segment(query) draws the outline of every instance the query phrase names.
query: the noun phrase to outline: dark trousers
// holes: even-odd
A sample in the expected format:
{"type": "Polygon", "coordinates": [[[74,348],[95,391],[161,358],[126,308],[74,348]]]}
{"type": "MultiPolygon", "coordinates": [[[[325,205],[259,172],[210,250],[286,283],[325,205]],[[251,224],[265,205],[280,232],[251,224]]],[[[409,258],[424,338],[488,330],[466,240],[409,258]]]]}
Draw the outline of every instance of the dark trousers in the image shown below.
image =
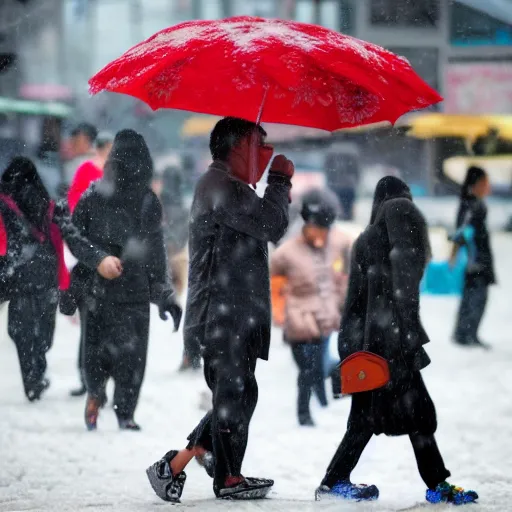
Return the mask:
{"type": "Polygon", "coordinates": [[[99,303],[85,313],[84,343],[83,350],[84,375],[88,394],[102,402],[106,399],[105,390],[108,379],[112,377],[115,383],[114,408],[119,419],[132,419],[136,408],[145,372],[149,331],[149,303],[99,303]]]}
{"type": "Polygon", "coordinates": [[[85,305],[82,300],[78,307],[79,312],[80,330],[79,345],[77,363],[79,374],[80,381],[83,386],[85,386],[84,365],[84,351],[85,325],[85,321],[87,314],[87,309],[85,305]]]}
{"type": "MultiPolygon", "coordinates": [[[[370,430],[362,430],[351,426],[349,418],[349,427],[328,468],[322,484],[330,487],[334,486],[337,482],[350,480],[350,475],[357,464],[361,455],[373,434],[370,430]]],[[[410,438],[415,455],[420,475],[428,488],[434,489],[438,484],[443,482],[450,476],[450,472],[445,468],[443,460],[438,448],[434,435],[410,434],[410,438]]]]}
{"type": "Polygon", "coordinates": [[[327,398],[325,389],[324,370],[324,348],[320,339],[310,343],[291,343],[293,357],[299,369],[298,382],[298,413],[299,419],[306,419],[310,417],[310,400],[312,392],[316,393],[322,405],[327,405],[327,398]]]}
{"type": "Polygon", "coordinates": [[[472,279],[466,278],[462,298],[460,303],[455,334],[455,340],[460,343],[465,344],[469,344],[478,339],[477,332],[484,314],[488,298],[488,285],[485,279],[479,277],[472,279]]]}
{"type": "Polygon", "coordinates": [[[47,368],[46,354],[52,345],[54,333],[58,298],[56,290],[49,290],[37,294],[15,297],[10,300],[8,314],[8,333],[16,345],[24,387],[26,394],[41,383],[47,368]]]}
{"type": "Polygon", "coordinates": [[[240,476],[242,464],[248,441],[249,426],[258,398],[258,387],[254,373],[257,359],[257,350],[249,343],[242,340],[225,340],[224,343],[216,343],[214,347],[204,349],[204,373],[207,384],[212,391],[213,409],[208,412],[188,438],[189,442],[188,448],[199,446],[213,452],[215,461],[214,487],[223,488],[227,476],[240,476]]]}

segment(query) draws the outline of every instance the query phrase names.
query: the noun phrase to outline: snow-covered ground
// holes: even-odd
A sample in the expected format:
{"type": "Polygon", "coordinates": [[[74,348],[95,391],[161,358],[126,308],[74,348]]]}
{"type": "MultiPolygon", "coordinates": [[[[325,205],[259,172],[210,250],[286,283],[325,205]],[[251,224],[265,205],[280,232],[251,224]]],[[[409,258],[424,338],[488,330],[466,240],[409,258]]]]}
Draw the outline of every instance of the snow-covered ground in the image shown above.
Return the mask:
{"type": "MultiPolygon", "coordinates": [[[[75,365],[78,330],[67,318],[60,317],[54,346],[49,355],[49,373],[53,385],[41,402],[30,404],[24,399],[14,347],[5,333],[5,311],[3,307],[0,334],[0,511],[124,511],[170,510],[172,506],[157,499],[146,480],[145,468],[169,449],[184,446],[186,436],[203,414],[198,408],[200,392],[205,388],[201,376],[177,374],[181,348],[180,335],[171,335],[171,325],[162,322],[154,315],[146,377],[136,418],[144,428],[140,433],[119,432],[111,409],[107,406],[100,418],[98,432],[86,432],[83,422],[84,399],[69,398],[68,392],[77,382],[75,365]]],[[[353,476],[355,481],[377,484],[381,492],[381,499],[374,504],[314,503],[313,494],[344,431],[350,403],[346,400],[333,402],[327,410],[314,409],[317,429],[298,428],[295,414],[296,372],[289,350],[282,342],[279,332],[275,330],[270,362],[261,362],[257,370],[260,388],[260,399],[253,421],[245,466],[246,475],[272,477],[277,481],[270,500],[245,504],[214,501],[210,480],[195,463],[190,465],[181,508],[202,511],[218,510],[237,511],[353,510],[366,511],[423,510],[425,489],[416,469],[408,438],[373,438],[353,476]]],[[[511,312],[512,270],[509,263],[512,252],[512,235],[495,235],[499,285],[492,290],[490,305],[481,336],[493,345],[493,351],[463,350],[451,345],[450,338],[456,307],[455,299],[425,297],[422,305],[424,321],[432,341],[427,348],[434,362],[423,373],[437,406],[439,425],[437,438],[454,483],[478,490],[481,500],[475,511],[510,511],[512,496],[512,316],[511,312]]],[[[432,511],[449,508],[428,506],[432,511]]]]}

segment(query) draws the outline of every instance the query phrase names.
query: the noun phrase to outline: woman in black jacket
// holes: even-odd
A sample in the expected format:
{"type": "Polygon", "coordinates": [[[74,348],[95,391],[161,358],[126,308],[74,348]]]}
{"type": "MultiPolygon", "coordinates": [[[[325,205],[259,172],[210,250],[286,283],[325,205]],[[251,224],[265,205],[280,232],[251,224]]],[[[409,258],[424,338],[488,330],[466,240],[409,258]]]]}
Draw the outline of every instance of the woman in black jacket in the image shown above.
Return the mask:
{"type": "Polygon", "coordinates": [[[391,379],[387,385],[376,390],[354,394],[346,433],[316,494],[317,499],[332,496],[346,499],[367,500],[377,499],[379,492],[376,486],[353,485],[350,481],[350,476],[367,444],[374,435],[384,434],[390,436],[409,435],[414,450],[420,474],[427,486],[427,500],[431,502],[447,501],[461,503],[477,500],[476,492],[461,490],[445,482],[450,473],[445,467],[434,436],[437,426],[435,408],[419,372],[431,362],[423,347],[429,340],[419,318],[419,285],[430,254],[427,226],[424,218],[412,201],[410,190],[405,183],[397,178],[388,176],[379,181],[376,189],[370,223],[355,243],[351,260],[349,285],[339,337],[340,360],[362,350],[370,351],[386,359],[390,367],[391,379]]]}
{"type": "MultiPolygon", "coordinates": [[[[459,309],[454,339],[456,343],[466,346],[486,346],[479,338],[477,333],[486,307],[489,286],[495,283],[495,278],[492,249],[487,224],[487,209],[484,200],[490,193],[490,184],[487,174],[482,168],[472,166],[468,169],[465,181],[461,189],[459,209],[456,222],[458,233],[462,233],[464,227],[469,226],[473,228],[473,240],[467,244],[474,246],[474,255],[470,260],[466,269],[463,294],[459,309]]],[[[455,239],[456,246],[461,243],[465,243],[462,236],[455,239]]]]}
{"type": "Polygon", "coordinates": [[[159,200],[150,188],[153,170],[152,160],[147,146],[142,136],[132,130],[122,130],[116,135],[111,152],[105,166],[103,178],[91,186],[79,201],[73,214],[73,222],[82,234],[107,253],[116,256],[120,262],[118,277],[110,281],[93,272],[97,262],[86,253],[77,252],[78,260],[93,271],[86,291],[84,359],[84,373],[88,395],[85,414],[86,427],[90,430],[95,430],[99,409],[106,402],[105,387],[110,376],[115,382],[114,406],[121,429],[140,430],[133,418],[145,371],[149,329],[149,312],[150,302],[158,304],[161,318],[166,319],[166,312],[171,313],[177,330],[181,317],[181,308],[176,302],[169,275],[162,226],[162,210],[159,200]]]}
{"type": "Polygon", "coordinates": [[[45,377],[46,367],[46,353],[52,345],[59,291],[68,288],[69,277],[64,261],[62,238],[83,254],[88,254],[105,277],[105,270],[115,262],[107,253],[99,253],[94,245],[79,235],[71,223],[66,209],[52,201],[32,161],[22,157],[16,157],[4,172],[1,179],[0,198],[0,274],[1,300],[9,301],[8,332],[17,347],[25,393],[30,402],[39,399],[49,385],[49,380],[45,377]]]}

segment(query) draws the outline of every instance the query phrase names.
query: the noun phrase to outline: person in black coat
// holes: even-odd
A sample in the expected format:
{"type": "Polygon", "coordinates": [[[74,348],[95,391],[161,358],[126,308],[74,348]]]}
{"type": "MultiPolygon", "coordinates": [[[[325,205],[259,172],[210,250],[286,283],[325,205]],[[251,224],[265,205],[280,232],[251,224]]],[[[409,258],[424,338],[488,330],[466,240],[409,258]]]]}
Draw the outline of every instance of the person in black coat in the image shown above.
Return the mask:
{"type": "Polygon", "coordinates": [[[142,136],[132,130],[122,130],[116,136],[104,170],[104,177],[92,185],[79,201],[73,213],[73,222],[81,232],[103,251],[118,258],[116,268],[112,269],[113,279],[107,280],[93,270],[97,264],[97,256],[75,251],[79,261],[91,270],[85,301],[84,375],[88,394],[85,416],[87,429],[95,430],[99,409],[106,402],[105,387],[110,376],[115,382],[114,408],[121,429],[140,430],[133,419],[145,370],[149,330],[150,302],[157,304],[163,319],[170,313],[178,329],[182,310],[176,302],[169,275],[162,226],[162,210],[159,200],[150,188],[153,169],[150,153],[142,136]]]}
{"type": "MultiPolygon", "coordinates": [[[[487,209],[484,200],[490,193],[490,183],[486,172],[478,167],[469,167],[466,178],[461,189],[460,202],[456,223],[458,234],[462,234],[464,227],[469,226],[473,228],[473,240],[468,243],[475,248],[474,257],[470,259],[466,268],[463,293],[458,314],[454,339],[456,343],[465,346],[476,346],[487,347],[478,336],[478,331],[487,303],[489,286],[496,282],[490,237],[487,225],[487,209]]],[[[467,243],[462,236],[455,236],[456,247],[467,243]]]]}
{"type": "Polygon", "coordinates": [[[354,394],[346,433],[316,493],[317,500],[327,495],[358,500],[378,498],[378,489],[374,486],[353,485],[350,481],[350,476],[372,435],[409,435],[416,457],[420,474],[428,488],[426,499],[444,501],[473,500],[478,497],[471,491],[465,492],[446,483],[450,473],[445,466],[434,437],[437,425],[435,408],[419,372],[431,362],[423,346],[430,341],[419,319],[419,285],[430,254],[427,226],[424,218],[413,202],[409,189],[405,183],[397,178],[389,176],[379,181],[376,189],[370,223],[355,243],[352,256],[348,292],[339,337],[339,354],[342,361],[350,355],[363,350],[372,352],[386,359],[390,368],[391,379],[387,385],[376,390],[354,394]]]}
{"type": "MultiPolygon", "coordinates": [[[[52,345],[58,299],[58,290],[67,288],[69,277],[64,261],[62,238],[84,253],[94,253],[95,247],[87,240],[80,236],[70,221],[68,212],[63,204],[55,204],[50,198],[33,162],[27,158],[16,157],[2,174],[0,192],[0,237],[3,241],[3,247],[0,251],[0,279],[1,299],[9,301],[8,332],[17,347],[25,393],[30,402],[39,399],[49,385],[49,380],[45,377],[46,367],[46,354],[52,345]]],[[[106,256],[108,266],[108,253],[97,260],[98,266],[106,256]]]]}
{"type": "Polygon", "coordinates": [[[213,408],[189,437],[189,444],[186,450],[170,452],[148,469],[149,480],[158,496],[167,501],[179,501],[185,480],[184,466],[199,452],[213,452],[214,491],[217,497],[254,497],[253,491],[270,488],[273,481],[245,478],[240,473],[247,443],[249,424],[257,402],[258,390],[254,372],[258,358],[267,360],[269,352],[271,321],[268,242],[277,243],[288,227],[288,208],[293,164],[282,155],[276,156],[270,167],[265,194],[261,199],[252,188],[261,178],[272,157],[273,148],[264,143],[265,131],[252,122],[234,118],[225,118],[217,124],[211,134],[210,147],[214,161],[197,184],[191,211],[189,249],[190,253],[189,284],[185,324],[185,342],[200,344],[203,359],[205,379],[213,394],[213,408]]]}

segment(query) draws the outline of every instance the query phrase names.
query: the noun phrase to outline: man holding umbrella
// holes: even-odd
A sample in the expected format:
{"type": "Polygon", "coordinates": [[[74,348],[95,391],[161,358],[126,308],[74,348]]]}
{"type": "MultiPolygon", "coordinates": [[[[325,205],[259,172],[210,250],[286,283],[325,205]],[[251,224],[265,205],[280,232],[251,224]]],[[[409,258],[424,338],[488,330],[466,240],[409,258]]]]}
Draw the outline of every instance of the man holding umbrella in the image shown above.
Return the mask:
{"type": "Polygon", "coordinates": [[[186,479],[183,469],[194,456],[201,460],[208,451],[212,454],[213,467],[207,469],[214,480],[214,492],[218,498],[251,499],[264,497],[273,484],[272,480],[242,477],[241,468],[247,444],[249,424],[257,402],[258,389],[254,373],[257,359],[268,359],[271,321],[268,255],[268,242],[277,243],[287,230],[289,196],[294,168],[293,163],[281,155],[275,157],[270,167],[267,190],[261,199],[252,188],[259,182],[272,158],[273,148],[265,143],[265,131],[258,125],[250,121],[227,117],[218,122],[211,134],[210,145],[213,162],[196,187],[190,222],[190,257],[189,288],[185,326],[185,337],[200,345],[204,362],[205,379],[213,394],[213,407],[188,438],[189,442],[185,450],[169,452],[147,470],[150,483],[159,497],[167,501],[179,501],[186,479]]]}

